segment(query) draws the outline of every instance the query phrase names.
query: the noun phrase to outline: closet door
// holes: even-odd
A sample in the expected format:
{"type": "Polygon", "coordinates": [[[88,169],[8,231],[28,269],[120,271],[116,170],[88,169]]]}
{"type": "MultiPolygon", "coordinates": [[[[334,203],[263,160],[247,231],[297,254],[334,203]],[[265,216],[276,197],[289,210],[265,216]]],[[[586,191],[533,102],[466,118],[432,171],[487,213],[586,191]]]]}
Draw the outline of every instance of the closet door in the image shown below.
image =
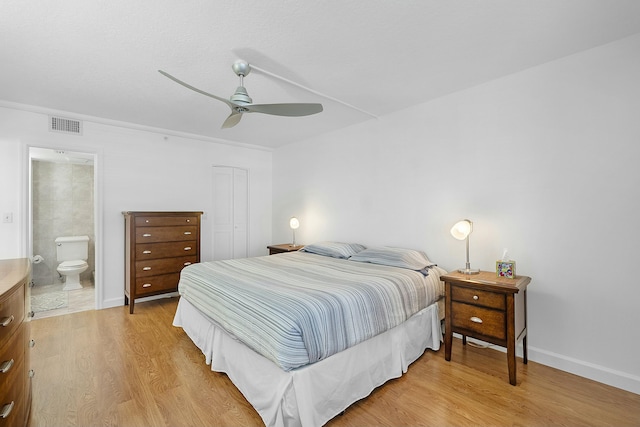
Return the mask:
{"type": "Polygon", "coordinates": [[[248,171],[244,169],[233,168],[233,173],[234,177],[233,182],[233,258],[246,258],[248,254],[248,171]]]}
{"type": "Polygon", "coordinates": [[[214,260],[218,260],[247,257],[248,251],[248,170],[230,167],[214,166],[213,181],[214,200],[213,213],[213,254],[214,260]]]}

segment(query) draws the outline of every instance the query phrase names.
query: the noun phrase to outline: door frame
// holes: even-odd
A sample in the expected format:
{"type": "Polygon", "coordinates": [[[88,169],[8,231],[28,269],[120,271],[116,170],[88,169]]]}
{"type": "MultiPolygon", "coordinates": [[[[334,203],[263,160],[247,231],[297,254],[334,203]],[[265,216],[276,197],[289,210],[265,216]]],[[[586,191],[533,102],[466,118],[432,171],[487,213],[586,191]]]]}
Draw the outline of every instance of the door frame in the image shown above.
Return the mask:
{"type": "Polygon", "coordinates": [[[25,250],[26,256],[33,259],[33,217],[32,194],[32,149],[58,150],[79,153],[92,157],[94,170],[94,221],[95,249],[94,304],[96,310],[103,309],[103,227],[102,156],[102,151],[61,144],[51,145],[39,143],[32,143],[26,142],[24,146],[24,166],[22,185],[23,229],[22,235],[23,239],[22,246],[25,250]]]}

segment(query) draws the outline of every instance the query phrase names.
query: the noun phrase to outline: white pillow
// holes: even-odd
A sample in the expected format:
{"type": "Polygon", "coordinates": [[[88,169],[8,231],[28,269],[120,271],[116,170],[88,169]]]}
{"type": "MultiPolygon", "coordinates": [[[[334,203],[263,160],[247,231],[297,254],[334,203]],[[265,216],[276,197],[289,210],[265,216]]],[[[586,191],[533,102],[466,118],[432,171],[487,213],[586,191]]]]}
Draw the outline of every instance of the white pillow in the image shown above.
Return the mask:
{"type": "Polygon", "coordinates": [[[365,249],[365,246],[354,243],[347,243],[326,241],[307,245],[300,251],[326,256],[337,258],[346,259],[355,254],[365,249]]]}
{"type": "Polygon", "coordinates": [[[414,270],[418,271],[434,265],[428,258],[424,252],[410,249],[390,247],[372,247],[361,251],[349,258],[350,261],[365,262],[376,264],[385,265],[414,270]]]}

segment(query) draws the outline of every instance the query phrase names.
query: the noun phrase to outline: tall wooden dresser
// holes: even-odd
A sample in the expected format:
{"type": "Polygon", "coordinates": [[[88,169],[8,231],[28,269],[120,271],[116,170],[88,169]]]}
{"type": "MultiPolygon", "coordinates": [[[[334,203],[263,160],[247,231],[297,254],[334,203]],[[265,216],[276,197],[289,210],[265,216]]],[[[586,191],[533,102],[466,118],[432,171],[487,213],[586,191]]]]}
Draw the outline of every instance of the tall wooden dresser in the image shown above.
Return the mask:
{"type": "Polygon", "coordinates": [[[186,266],[200,261],[200,223],[202,212],[140,212],[128,211],[123,213],[125,220],[125,305],[129,303],[131,315],[134,311],[134,299],[178,291],[177,287],[181,270],[186,266]]]}
{"type": "Polygon", "coordinates": [[[26,296],[31,274],[31,264],[29,258],[0,260],[0,426],[27,426],[31,403],[31,375],[29,357],[30,348],[29,341],[29,322],[24,321],[28,306],[26,296]]]}

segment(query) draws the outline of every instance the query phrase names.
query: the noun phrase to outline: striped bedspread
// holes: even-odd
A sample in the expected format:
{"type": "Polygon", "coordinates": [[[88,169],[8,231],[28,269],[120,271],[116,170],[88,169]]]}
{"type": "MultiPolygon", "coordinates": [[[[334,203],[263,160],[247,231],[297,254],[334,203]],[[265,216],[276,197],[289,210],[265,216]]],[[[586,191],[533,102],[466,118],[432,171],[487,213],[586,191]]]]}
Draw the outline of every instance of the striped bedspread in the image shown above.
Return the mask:
{"type": "Polygon", "coordinates": [[[439,298],[443,293],[437,266],[427,277],[416,271],[339,259],[301,252],[293,252],[269,256],[192,264],[182,270],[179,286],[180,295],[217,323],[233,336],[286,371],[321,360],[398,325],[439,298]]]}

